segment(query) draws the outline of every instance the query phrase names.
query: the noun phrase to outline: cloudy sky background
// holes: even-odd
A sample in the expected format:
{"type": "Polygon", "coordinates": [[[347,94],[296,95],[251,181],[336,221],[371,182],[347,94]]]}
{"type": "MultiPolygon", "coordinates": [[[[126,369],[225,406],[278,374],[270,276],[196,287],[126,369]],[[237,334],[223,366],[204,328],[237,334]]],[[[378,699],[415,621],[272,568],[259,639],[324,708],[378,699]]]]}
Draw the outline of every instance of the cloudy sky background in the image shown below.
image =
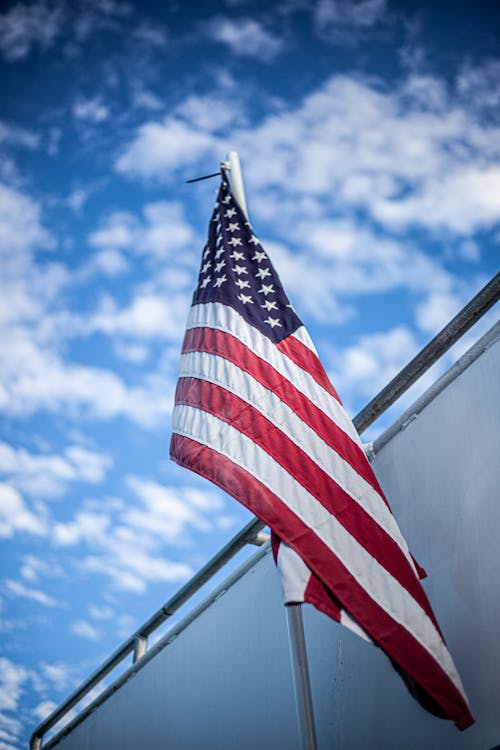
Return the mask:
{"type": "MultiPolygon", "coordinates": [[[[33,728],[249,519],[247,512],[211,486],[168,461],[170,420],[181,339],[218,181],[187,185],[185,180],[216,171],[230,149],[240,152],[253,229],[269,252],[296,309],[309,330],[352,416],[498,271],[500,240],[500,71],[498,3],[313,0],[136,3],[113,0],[2,2],[0,13],[1,102],[0,119],[0,409],[0,526],[1,560],[0,750],[24,747],[33,728]]],[[[425,378],[420,390],[455,360],[498,317],[495,309],[425,378]]],[[[374,437],[390,419],[388,415],[367,437],[374,437]]],[[[409,402],[410,394],[391,413],[396,416],[409,402]]]]}

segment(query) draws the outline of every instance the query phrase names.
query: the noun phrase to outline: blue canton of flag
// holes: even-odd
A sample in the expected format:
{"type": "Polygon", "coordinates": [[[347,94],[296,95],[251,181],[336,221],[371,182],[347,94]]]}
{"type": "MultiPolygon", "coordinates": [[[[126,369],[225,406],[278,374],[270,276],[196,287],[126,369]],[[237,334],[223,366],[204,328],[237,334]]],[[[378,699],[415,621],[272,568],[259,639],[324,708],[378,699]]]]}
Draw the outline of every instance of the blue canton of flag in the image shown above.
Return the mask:
{"type": "Polygon", "coordinates": [[[246,218],[231,194],[227,179],[223,179],[210,225],[208,241],[203,252],[198,284],[193,299],[193,304],[199,303],[220,302],[235,308],[248,323],[255,326],[274,342],[279,342],[298,329],[302,324],[291,306],[270,260],[252,231],[246,218]]]}

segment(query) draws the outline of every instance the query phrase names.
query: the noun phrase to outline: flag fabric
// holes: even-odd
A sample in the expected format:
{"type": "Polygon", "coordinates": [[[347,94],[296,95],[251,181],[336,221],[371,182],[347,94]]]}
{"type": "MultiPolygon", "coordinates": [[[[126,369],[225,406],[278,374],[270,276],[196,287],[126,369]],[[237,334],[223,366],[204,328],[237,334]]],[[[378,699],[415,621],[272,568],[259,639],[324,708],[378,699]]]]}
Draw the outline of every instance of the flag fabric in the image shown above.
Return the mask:
{"type": "Polygon", "coordinates": [[[367,458],[358,435],[324,369],[307,332],[289,302],[275,270],[231,192],[227,177],[223,174],[184,337],[175,402],[170,455],[177,463],[207,478],[244,504],[272,530],[273,553],[281,573],[286,602],[308,602],[382,648],[413,694],[430,712],[453,720],[461,730],[474,723],[461,681],[419,578],[422,572],[412,557],[367,458]]]}

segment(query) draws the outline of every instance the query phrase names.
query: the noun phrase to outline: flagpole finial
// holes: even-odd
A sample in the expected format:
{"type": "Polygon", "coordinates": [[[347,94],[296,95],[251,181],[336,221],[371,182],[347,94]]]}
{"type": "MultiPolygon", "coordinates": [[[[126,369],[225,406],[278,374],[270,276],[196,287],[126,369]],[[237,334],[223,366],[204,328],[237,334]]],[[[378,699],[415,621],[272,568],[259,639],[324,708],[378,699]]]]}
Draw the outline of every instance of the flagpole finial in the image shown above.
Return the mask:
{"type": "Polygon", "coordinates": [[[226,162],[222,162],[221,166],[229,170],[231,178],[231,187],[233,195],[241,208],[247,220],[248,220],[248,211],[246,202],[244,186],[240,162],[238,152],[234,151],[229,151],[226,162]]]}

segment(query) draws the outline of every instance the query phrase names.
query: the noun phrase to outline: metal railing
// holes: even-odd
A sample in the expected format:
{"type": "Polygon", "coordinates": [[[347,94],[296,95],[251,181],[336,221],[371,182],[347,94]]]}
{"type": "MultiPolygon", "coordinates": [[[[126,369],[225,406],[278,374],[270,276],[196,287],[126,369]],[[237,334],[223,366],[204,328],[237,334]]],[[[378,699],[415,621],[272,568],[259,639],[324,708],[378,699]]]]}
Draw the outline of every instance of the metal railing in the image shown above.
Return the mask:
{"type": "MultiPolygon", "coordinates": [[[[256,517],[242,529],[187,583],[155,613],[128,639],[76,690],[49,716],[37,726],[31,738],[30,745],[31,750],[41,750],[43,736],[54,726],[99,683],[129,655],[133,653],[133,665],[146,654],[148,637],[184,604],[232,558],[247,544],[261,545],[268,539],[268,535],[262,533],[265,524],[256,517]]],[[[428,369],[500,299],[500,272],[431,340],[425,348],[402,369],[398,375],[370,401],[353,420],[358,433],[362,433],[380,416],[428,369]]]]}

